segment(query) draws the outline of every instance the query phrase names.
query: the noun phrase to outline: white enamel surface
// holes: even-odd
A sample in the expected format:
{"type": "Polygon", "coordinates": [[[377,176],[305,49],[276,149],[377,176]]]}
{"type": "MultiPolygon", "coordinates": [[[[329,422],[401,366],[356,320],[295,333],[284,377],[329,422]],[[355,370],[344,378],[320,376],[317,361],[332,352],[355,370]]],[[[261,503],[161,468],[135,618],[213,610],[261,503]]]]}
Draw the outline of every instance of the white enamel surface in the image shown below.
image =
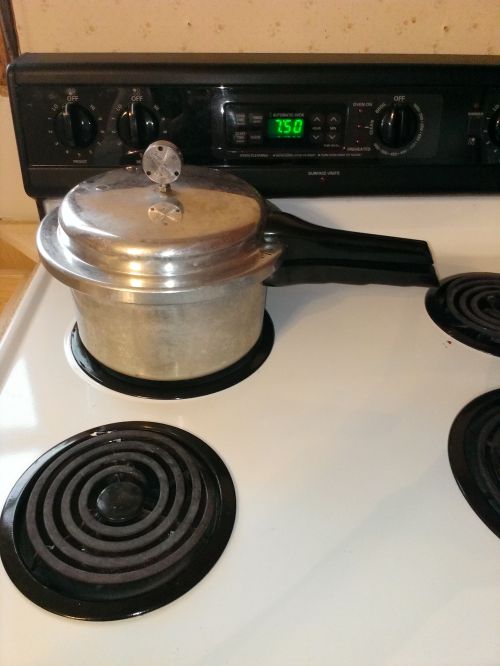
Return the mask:
{"type": "MultiPolygon", "coordinates": [[[[327,285],[268,289],[268,308],[276,328],[276,343],[266,364],[242,383],[218,394],[184,401],[152,401],[119,395],[88,380],[68,358],[66,341],[74,319],[69,291],[41,273],[30,290],[0,352],[0,499],[2,503],[18,477],[40,454],[63,439],[94,426],[125,420],[153,420],[183,428],[203,439],[219,453],[230,469],[237,490],[238,508],[234,532],[219,562],[197,586],[172,604],[140,617],[116,622],[90,623],[61,618],[41,609],[20,595],[0,566],[0,662],[2,666],[164,665],[243,666],[322,665],[357,666],[493,666],[500,663],[500,542],[465,502],[450,470],[447,454],[448,431],[457,412],[477,395],[500,386],[500,360],[451,340],[429,319],[424,306],[425,288],[327,285]]],[[[280,200],[281,207],[316,222],[349,229],[421,238],[430,241],[441,277],[460,271],[500,270],[500,197],[280,200]]]]}

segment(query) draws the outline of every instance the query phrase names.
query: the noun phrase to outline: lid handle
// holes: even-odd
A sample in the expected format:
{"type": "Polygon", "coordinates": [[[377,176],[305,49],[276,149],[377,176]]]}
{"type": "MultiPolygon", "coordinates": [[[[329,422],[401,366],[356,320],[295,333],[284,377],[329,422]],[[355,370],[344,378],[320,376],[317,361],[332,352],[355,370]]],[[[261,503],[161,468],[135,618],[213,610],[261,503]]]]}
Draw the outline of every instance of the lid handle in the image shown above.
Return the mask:
{"type": "Polygon", "coordinates": [[[181,174],[182,164],[182,155],[179,149],[173,143],[163,140],[159,140],[150,144],[144,152],[142,160],[142,168],[150,180],[160,185],[160,191],[167,192],[170,184],[177,180],[181,174]]]}

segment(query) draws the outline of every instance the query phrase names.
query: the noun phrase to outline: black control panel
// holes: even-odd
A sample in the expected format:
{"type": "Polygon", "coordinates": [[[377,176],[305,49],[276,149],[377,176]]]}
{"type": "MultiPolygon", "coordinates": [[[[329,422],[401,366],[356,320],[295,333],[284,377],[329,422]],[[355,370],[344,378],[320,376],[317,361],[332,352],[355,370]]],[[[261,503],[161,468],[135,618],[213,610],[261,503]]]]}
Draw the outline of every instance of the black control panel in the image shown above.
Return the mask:
{"type": "Polygon", "coordinates": [[[215,99],[215,105],[220,105],[220,113],[214,112],[214,152],[229,162],[237,160],[279,162],[286,161],[320,163],[333,160],[376,159],[406,157],[417,159],[431,158],[437,153],[443,100],[440,94],[404,93],[374,93],[322,94],[298,91],[291,95],[275,93],[268,96],[257,91],[251,96],[236,91],[215,99]]]}
{"type": "Polygon", "coordinates": [[[27,193],[37,197],[60,196],[78,182],[102,170],[139,163],[144,147],[161,137],[172,141],[181,148],[186,162],[224,168],[252,182],[265,196],[417,192],[500,191],[500,57],[478,57],[265,55],[49,54],[26,54],[9,67],[8,80],[23,177],[27,193]]]}

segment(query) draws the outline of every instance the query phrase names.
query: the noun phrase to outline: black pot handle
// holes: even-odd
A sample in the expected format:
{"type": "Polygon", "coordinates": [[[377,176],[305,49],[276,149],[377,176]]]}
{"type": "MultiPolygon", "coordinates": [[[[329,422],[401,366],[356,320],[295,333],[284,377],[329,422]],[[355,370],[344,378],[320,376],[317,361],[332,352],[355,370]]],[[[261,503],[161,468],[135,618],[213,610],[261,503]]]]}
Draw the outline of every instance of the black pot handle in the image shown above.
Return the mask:
{"type": "Polygon", "coordinates": [[[284,247],[281,265],[264,283],[269,286],[278,286],[307,283],[383,284],[405,286],[436,286],[438,282],[429,248],[425,241],[330,229],[309,223],[293,215],[283,212],[269,204],[264,233],[266,241],[280,241],[284,247]]]}

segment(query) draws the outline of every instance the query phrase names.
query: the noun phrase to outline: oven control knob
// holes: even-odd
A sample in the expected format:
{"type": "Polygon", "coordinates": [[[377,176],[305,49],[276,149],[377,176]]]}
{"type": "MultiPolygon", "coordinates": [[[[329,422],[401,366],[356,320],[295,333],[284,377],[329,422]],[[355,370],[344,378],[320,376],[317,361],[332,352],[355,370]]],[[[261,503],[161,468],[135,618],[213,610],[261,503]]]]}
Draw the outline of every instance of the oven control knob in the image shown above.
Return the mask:
{"type": "Polygon", "coordinates": [[[129,146],[135,148],[143,148],[147,146],[158,138],[158,124],[156,119],[151,110],[142,104],[133,102],[122,114],[118,120],[118,132],[122,140],[129,146]]]}
{"type": "Polygon", "coordinates": [[[416,134],[418,125],[416,115],[410,106],[406,105],[393,105],[384,109],[378,125],[378,131],[381,142],[388,147],[395,148],[403,147],[412,141],[416,134]]]}
{"type": "Polygon", "coordinates": [[[64,105],[61,111],[55,117],[54,129],[57,137],[62,144],[68,147],[75,148],[86,148],[95,140],[97,132],[96,122],[89,110],[77,103],[73,102],[64,105]]]}
{"type": "Polygon", "coordinates": [[[498,110],[493,116],[489,122],[488,131],[492,142],[497,145],[500,145],[500,110],[498,110]]]}

